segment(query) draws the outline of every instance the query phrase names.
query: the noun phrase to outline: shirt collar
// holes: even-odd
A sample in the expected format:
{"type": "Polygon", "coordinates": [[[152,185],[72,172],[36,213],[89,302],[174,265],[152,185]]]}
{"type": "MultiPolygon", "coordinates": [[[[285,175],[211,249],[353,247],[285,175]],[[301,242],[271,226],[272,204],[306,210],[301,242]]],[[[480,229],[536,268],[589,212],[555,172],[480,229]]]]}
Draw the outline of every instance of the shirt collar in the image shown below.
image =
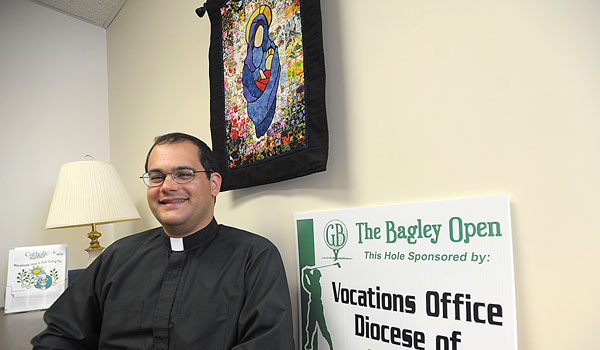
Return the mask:
{"type": "Polygon", "coordinates": [[[207,244],[209,242],[215,237],[218,232],[218,225],[214,216],[211,222],[207,226],[200,230],[188,236],[181,238],[172,238],[167,235],[163,229],[162,239],[165,246],[172,251],[185,251],[192,250],[207,244]]]}

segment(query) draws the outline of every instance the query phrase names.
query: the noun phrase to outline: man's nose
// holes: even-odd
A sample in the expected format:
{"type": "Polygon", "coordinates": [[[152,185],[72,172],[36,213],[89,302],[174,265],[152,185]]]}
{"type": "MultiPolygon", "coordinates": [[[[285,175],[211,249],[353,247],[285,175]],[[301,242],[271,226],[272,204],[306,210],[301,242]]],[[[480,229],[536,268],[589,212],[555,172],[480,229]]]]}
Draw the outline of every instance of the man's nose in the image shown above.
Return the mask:
{"type": "Polygon", "coordinates": [[[164,191],[170,190],[180,185],[174,181],[172,176],[173,175],[169,174],[167,175],[166,175],[162,185],[161,186],[161,190],[166,190],[164,191]]]}

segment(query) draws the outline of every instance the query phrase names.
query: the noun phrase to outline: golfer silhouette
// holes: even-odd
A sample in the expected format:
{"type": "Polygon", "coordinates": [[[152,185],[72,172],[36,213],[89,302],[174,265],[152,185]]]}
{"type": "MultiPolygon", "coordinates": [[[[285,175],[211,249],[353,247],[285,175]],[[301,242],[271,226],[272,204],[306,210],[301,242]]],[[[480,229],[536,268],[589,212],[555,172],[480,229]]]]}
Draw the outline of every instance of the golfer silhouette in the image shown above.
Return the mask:
{"type": "Polygon", "coordinates": [[[306,331],[307,335],[307,340],[304,346],[305,350],[313,350],[313,343],[316,333],[317,325],[320,330],[322,335],[327,342],[330,350],[333,350],[333,346],[330,334],[328,330],[323,312],[322,295],[320,280],[322,275],[319,269],[311,266],[305,266],[302,270],[302,288],[309,294],[306,331]]]}

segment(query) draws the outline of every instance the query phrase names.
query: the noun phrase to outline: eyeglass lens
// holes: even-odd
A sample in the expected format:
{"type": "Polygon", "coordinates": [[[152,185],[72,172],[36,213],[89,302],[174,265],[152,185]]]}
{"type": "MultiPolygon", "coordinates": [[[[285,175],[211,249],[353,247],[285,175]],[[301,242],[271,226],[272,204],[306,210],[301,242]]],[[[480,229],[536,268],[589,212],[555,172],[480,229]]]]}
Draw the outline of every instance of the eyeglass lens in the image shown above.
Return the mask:
{"type": "MultiPolygon", "coordinates": [[[[180,169],[170,173],[172,178],[176,183],[181,184],[191,182],[194,178],[194,170],[190,169],[180,169]]],[[[169,173],[165,174],[161,172],[155,171],[151,171],[146,174],[142,177],[147,186],[158,186],[162,184],[169,173]]]]}

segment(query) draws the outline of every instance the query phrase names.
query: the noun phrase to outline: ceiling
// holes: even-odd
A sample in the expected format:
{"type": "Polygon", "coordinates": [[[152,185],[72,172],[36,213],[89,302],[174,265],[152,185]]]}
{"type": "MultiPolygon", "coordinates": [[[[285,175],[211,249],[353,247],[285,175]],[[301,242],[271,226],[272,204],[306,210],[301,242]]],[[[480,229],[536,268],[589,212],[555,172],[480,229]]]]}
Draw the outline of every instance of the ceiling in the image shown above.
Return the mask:
{"type": "Polygon", "coordinates": [[[105,29],[109,26],[120,10],[126,1],[127,0],[30,0],[32,1],[87,22],[96,25],[105,29]]]}

